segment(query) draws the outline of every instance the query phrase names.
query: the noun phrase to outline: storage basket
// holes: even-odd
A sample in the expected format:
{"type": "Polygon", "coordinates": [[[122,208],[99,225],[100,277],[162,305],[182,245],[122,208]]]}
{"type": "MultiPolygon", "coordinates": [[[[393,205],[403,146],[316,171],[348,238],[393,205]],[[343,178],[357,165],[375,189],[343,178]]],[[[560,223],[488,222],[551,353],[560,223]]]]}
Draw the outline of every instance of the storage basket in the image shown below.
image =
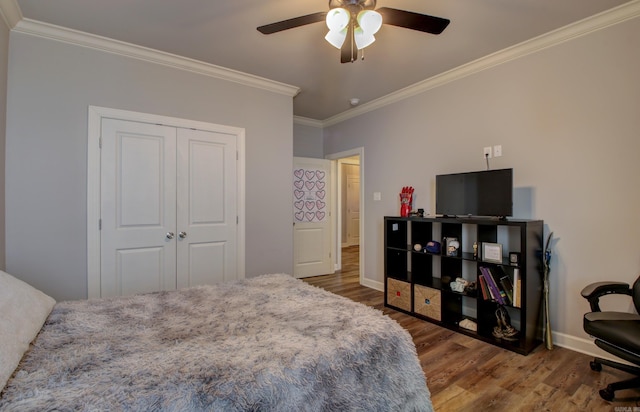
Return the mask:
{"type": "Polygon", "coordinates": [[[420,285],[414,285],[414,312],[436,320],[441,321],[441,292],[440,290],[420,285]]]}
{"type": "Polygon", "coordinates": [[[411,311],[411,285],[410,283],[391,278],[387,278],[387,304],[407,311],[411,311]]]}

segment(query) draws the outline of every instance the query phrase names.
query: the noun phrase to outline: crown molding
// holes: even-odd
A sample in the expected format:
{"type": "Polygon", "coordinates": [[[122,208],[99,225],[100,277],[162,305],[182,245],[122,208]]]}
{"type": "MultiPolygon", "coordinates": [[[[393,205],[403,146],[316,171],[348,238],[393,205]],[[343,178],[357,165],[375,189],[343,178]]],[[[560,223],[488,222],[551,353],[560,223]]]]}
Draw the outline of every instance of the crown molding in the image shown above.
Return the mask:
{"type": "Polygon", "coordinates": [[[295,124],[312,127],[321,128],[323,127],[323,122],[319,120],[309,118],[300,116],[294,116],[293,120],[295,124]]]}
{"type": "Polygon", "coordinates": [[[499,51],[409,86],[326,119],[321,122],[323,127],[331,126],[366,113],[389,105],[451,82],[522,57],[617,24],[632,19],[640,17],[640,0],[635,0],[531,39],[499,51]]]}
{"type": "MultiPolygon", "coordinates": [[[[182,70],[204,75],[292,97],[296,96],[301,91],[298,87],[200,61],[104,37],[33,20],[24,17],[13,27],[12,31],[49,39],[66,43],[154,63],[182,70]]],[[[9,3],[13,0],[0,0],[4,3],[9,3]]]]}
{"type": "Polygon", "coordinates": [[[23,18],[22,13],[18,5],[16,0],[0,0],[0,14],[5,22],[7,26],[10,30],[14,28],[17,24],[23,18]]]}
{"type": "MultiPolygon", "coordinates": [[[[633,0],[627,3],[489,55],[414,84],[324,120],[317,120],[295,116],[294,123],[316,127],[328,127],[377,109],[381,108],[432,89],[490,68],[611,26],[640,16],[640,0],[633,0]]],[[[16,0],[0,0],[0,14],[9,28],[14,31],[46,38],[168,66],[294,97],[299,93],[300,88],[238,71],[136,45],[24,18],[16,0]]]]}

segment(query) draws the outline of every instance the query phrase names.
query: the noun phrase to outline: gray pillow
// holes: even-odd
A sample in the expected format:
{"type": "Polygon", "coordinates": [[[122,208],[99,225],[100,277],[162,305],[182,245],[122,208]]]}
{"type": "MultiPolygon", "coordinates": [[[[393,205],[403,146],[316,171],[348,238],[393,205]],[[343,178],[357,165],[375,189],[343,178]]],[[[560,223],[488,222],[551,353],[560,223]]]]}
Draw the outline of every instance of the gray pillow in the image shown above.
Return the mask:
{"type": "Polygon", "coordinates": [[[28,349],[31,342],[37,335],[56,302],[54,299],[24,282],[0,270],[0,349],[0,391],[4,387],[18,365],[23,355],[28,349]]]}

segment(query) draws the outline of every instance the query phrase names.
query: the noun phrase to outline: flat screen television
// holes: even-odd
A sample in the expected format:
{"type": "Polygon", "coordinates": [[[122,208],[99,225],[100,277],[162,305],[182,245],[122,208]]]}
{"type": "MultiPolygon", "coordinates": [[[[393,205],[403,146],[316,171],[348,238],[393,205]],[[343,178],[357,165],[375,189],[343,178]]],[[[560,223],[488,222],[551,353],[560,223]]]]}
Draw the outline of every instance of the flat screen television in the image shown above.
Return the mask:
{"type": "Polygon", "coordinates": [[[512,216],[513,200],[513,169],[500,169],[496,170],[436,175],[436,215],[457,216],[462,215],[500,217],[512,216]]]}

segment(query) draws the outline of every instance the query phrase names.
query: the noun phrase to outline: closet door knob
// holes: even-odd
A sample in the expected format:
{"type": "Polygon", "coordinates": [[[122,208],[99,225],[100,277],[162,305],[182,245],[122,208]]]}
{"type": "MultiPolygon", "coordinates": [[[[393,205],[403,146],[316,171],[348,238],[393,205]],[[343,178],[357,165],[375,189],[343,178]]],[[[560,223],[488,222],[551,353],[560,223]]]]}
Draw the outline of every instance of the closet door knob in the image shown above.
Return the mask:
{"type": "Polygon", "coordinates": [[[183,231],[181,231],[178,236],[182,239],[183,239],[187,237],[187,233],[183,231]]]}
{"type": "Polygon", "coordinates": [[[175,234],[173,232],[169,232],[166,234],[166,238],[170,240],[174,238],[175,234]]]}

